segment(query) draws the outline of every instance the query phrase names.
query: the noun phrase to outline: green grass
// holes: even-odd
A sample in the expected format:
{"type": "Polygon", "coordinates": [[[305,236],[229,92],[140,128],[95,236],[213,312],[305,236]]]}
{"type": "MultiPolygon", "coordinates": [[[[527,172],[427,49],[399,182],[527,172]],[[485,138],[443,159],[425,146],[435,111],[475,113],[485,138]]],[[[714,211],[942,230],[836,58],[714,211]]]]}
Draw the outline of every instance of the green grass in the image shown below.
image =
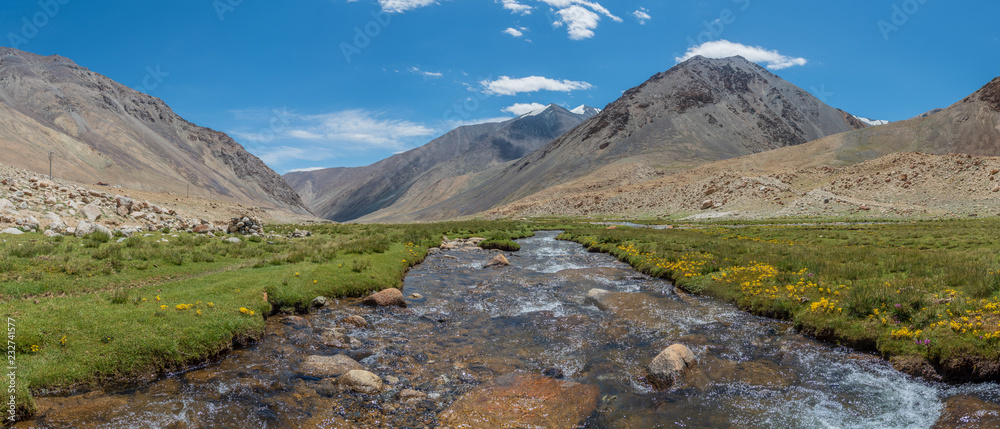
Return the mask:
{"type": "Polygon", "coordinates": [[[315,296],[341,297],[362,295],[390,287],[400,287],[407,269],[423,260],[429,248],[438,245],[444,234],[451,238],[504,234],[530,234],[523,224],[473,221],[419,225],[310,225],[314,237],[291,240],[280,237],[297,226],[274,226],[276,238],[230,243],[193,234],[152,234],[148,237],[137,236],[118,242],[105,235],[47,238],[39,234],[13,235],[0,244],[0,314],[15,320],[18,373],[17,401],[21,418],[32,414],[32,391],[54,393],[148,377],[201,362],[234,346],[257,339],[264,331],[264,317],[282,309],[305,312],[315,296]]]}
{"type": "Polygon", "coordinates": [[[960,220],[898,223],[881,225],[795,226],[741,224],[739,228],[710,225],[689,229],[656,230],[625,228],[610,230],[593,227],[572,227],[561,237],[585,244],[593,250],[611,253],[649,275],[670,279],[681,288],[734,302],[749,312],[793,321],[801,331],[858,348],[875,350],[886,356],[920,356],[939,366],[954,358],[995,363],[1000,357],[1000,243],[991,238],[1000,235],[1000,220],[960,220]]]}

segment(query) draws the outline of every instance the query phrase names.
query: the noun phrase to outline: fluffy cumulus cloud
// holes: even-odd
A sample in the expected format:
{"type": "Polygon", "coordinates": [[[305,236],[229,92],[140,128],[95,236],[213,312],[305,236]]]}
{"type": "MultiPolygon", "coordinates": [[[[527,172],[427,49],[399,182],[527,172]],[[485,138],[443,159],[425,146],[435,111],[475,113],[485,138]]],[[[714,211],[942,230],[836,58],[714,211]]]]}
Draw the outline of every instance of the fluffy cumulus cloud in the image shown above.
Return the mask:
{"type": "Polygon", "coordinates": [[[647,9],[641,6],[640,9],[633,12],[633,16],[637,19],[640,25],[643,25],[652,18],[648,13],[647,9]]]}
{"type": "Polygon", "coordinates": [[[571,40],[581,40],[594,37],[594,31],[598,26],[602,15],[616,22],[622,22],[622,19],[614,15],[607,9],[598,3],[584,0],[539,0],[552,7],[558,19],[552,24],[557,27],[566,27],[571,40]]]}
{"type": "Polygon", "coordinates": [[[508,28],[502,32],[517,38],[519,38],[523,36],[523,32],[517,29],[510,27],[512,28],[508,28]]]}
{"type": "Polygon", "coordinates": [[[709,58],[725,58],[735,56],[741,56],[752,62],[765,64],[768,69],[778,70],[796,66],[804,66],[808,61],[804,58],[799,58],[782,55],[777,50],[768,50],[760,46],[754,47],[724,40],[705,42],[701,45],[692,47],[681,57],[676,58],[676,62],[682,62],[699,55],[709,58]]]}
{"type": "Polygon", "coordinates": [[[502,0],[502,4],[504,9],[510,10],[514,14],[525,15],[529,15],[534,8],[535,7],[530,6],[520,3],[516,0],[502,0]]]}
{"type": "Polygon", "coordinates": [[[569,92],[576,90],[584,90],[592,88],[591,84],[583,81],[557,80],[539,76],[532,76],[521,78],[511,78],[507,76],[501,76],[499,79],[491,81],[487,80],[480,82],[486,93],[500,95],[515,95],[521,93],[527,93],[545,90],[546,91],[569,92]]]}
{"type": "Polygon", "coordinates": [[[535,111],[543,110],[548,107],[544,104],[536,103],[516,103],[511,106],[502,109],[502,111],[510,113],[518,116],[535,111]]]}
{"type": "Polygon", "coordinates": [[[409,10],[427,6],[437,4],[437,0],[379,0],[379,3],[383,11],[391,13],[401,13],[409,10]]]}

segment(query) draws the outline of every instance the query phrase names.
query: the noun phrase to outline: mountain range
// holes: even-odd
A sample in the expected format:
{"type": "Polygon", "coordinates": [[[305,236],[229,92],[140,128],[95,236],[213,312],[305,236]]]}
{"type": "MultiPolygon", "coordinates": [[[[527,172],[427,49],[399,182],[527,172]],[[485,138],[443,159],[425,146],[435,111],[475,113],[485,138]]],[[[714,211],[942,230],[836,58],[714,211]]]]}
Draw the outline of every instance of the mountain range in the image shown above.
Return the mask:
{"type": "Polygon", "coordinates": [[[253,205],[287,210],[300,214],[308,214],[308,210],[294,190],[277,174],[226,134],[190,123],[176,114],[161,100],[129,88],[60,56],[45,57],[0,46],[0,149],[4,154],[4,164],[37,172],[48,172],[51,153],[55,177],[83,183],[105,183],[133,189],[162,192],[190,193],[203,197],[222,198],[253,205]]]}
{"type": "MultiPolygon", "coordinates": [[[[625,92],[622,97],[582,123],[535,150],[508,164],[500,163],[477,172],[463,171],[460,187],[411,189],[410,201],[419,201],[423,204],[389,204],[374,215],[349,219],[358,212],[340,214],[337,220],[388,221],[432,221],[474,214],[539,193],[563,192],[566,187],[591,189],[640,181],[705,163],[800,144],[838,133],[865,128],[867,124],[850,114],[828,106],[813,96],[761,67],[742,58],[710,59],[698,56],[682,63],[625,92]]],[[[285,177],[303,195],[327,193],[326,189],[317,193],[316,179],[308,183],[298,178],[316,173],[295,174],[285,177]]],[[[307,203],[317,215],[329,218],[327,209],[306,196],[307,203]]],[[[386,171],[383,165],[375,164],[372,171],[386,171]]],[[[327,177],[327,183],[337,182],[341,177],[327,177]]],[[[474,153],[479,144],[469,146],[474,153]]]]}
{"type": "Polygon", "coordinates": [[[570,130],[600,111],[588,106],[580,106],[572,112],[554,104],[503,122],[462,126],[418,148],[393,156],[369,166],[350,168],[336,168],[286,174],[284,178],[300,194],[307,205],[317,216],[336,221],[347,221],[361,219],[379,219],[387,213],[390,220],[402,211],[412,212],[432,206],[478,184],[478,173],[523,157],[570,130]]]}
{"type": "Polygon", "coordinates": [[[473,216],[493,218],[558,215],[739,217],[851,213],[873,210],[883,214],[940,213],[978,213],[1000,204],[1000,108],[1000,77],[954,104],[904,121],[890,122],[861,118],[832,107],[767,70],[740,57],[719,59],[691,58],[629,90],[603,110],[585,106],[569,110],[554,104],[505,121],[462,126],[418,148],[364,167],[335,168],[279,175],[225,134],[190,123],[173,112],[163,101],[131,89],[58,56],[45,57],[0,47],[0,149],[5,152],[4,164],[37,172],[47,172],[51,153],[57,177],[84,183],[108,183],[144,191],[182,193],[190,186],[196,195],[340,221],[369,222],[431,221],[473,216]]]}

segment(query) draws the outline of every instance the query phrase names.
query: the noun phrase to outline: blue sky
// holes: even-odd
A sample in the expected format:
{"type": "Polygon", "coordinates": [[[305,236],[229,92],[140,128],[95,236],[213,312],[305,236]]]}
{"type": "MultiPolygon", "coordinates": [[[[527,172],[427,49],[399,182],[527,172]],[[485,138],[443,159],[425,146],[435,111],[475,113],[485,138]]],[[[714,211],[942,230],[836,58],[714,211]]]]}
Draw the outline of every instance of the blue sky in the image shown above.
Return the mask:
{"type": "Polygon", "coordinates": [[[584,104],[601,108],[656,73],[669,69],[689,53],[750,55],[776,73],[838,108],[868,118],[900,120],[956,102],[1000,74],[1000,2],[983,0],[952,2],[937,0],[848,0],[835,2],[738,0],[671,1],[605,0],[303,0],[284,2],[245,0],[122,1],[118,0],[5,0],[0,18],[1,44],[43,55],[59,54],[122,83],[165,100],[177,113],[194,123],[227,132],[281,174],[294,169],[364,165],[420,145],[461,124],[512,116],[534,104],[556,103],[571,108],[584,104]]]}

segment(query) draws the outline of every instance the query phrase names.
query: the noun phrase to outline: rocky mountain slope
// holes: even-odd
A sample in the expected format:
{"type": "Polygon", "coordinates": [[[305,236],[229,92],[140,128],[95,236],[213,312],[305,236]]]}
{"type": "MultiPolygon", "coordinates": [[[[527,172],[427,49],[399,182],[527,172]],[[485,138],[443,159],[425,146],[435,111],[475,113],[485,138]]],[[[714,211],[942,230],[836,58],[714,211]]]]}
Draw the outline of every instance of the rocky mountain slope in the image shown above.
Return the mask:
{"type": "Polygon", "coordinates": [[[939,216],[1000,215],[1000,119],[1000,77],[948,108],[912,119],[835,135],[804,144],[707,164],[690,170],[617,186],[583,189],[579,186],[556,187],[490,211],[488,217],[516,217],[540,215],[608,215],[640,217],[690,215],[699,218],[726,217],[748,218],[813,215],[910,216],[939,216]]]}
{"type": "Polygon", "coordinates": [[[307,205],[317,216],[337,221],[347,221],[362,218],[369,220],[385,220],[433,205],[475,184],[473,174],[522,157],[568,131],[596,113],[596,109],[581,106],[580,113],[574,113],[555,105],[550,105],[544,110],[523,115],[501,123],[488,123],[460,127],[425,145],[365,167],[328,169],[285,174],[284,178],[303,198],[307,205]]]}
{"type": "Polygon", "coordinates": [[[46,176],[0,164],[0,236],[28,232],[44,232],[46,236],[63,235],[83,235],[98,231],[108,234],[118,230],[127,235],[157,231],[187,231],[207,234],[227,232],[233,218],[253,218],[258,226],[263,223],[311,222],[317,220],[310,215],[294,215],[285,210],[271,210],[194,197],[190,198],[161,193],[151,193],[146,191],[88,185],[60,179],[49,180],[46,176]]]}
{"type": "Polygon", "coordinates": [[[272,170],[225,134],[190,123],[173,112],[163,101],[131,89],[59,56],[44,57],[0,46],[0,149],[4,154],[4,163],[32,171],[48,171],[50,151],[54,156],[54,176],[83,183],[105,183],[149,191],[186,193],[190,184],[191,194],[289,210],[302,214],[308,213],[298,195],[272,170]]]}
{"type": "Polygon", "coordinates": [[[579,127],[507,167],[482,173],[478,185],[448,200],[411,215],[410,220],[433,220],[471,214],[575,182],[580,189],[623,185],[714,161],[796,145],[838,133],[865,128],[865,124],[852,115],[828,106],[811,95],[759,66],[740,57],[717,59],[695,57],[651,78],[641,85],[625,92],[621,98],[579,127]]]}

